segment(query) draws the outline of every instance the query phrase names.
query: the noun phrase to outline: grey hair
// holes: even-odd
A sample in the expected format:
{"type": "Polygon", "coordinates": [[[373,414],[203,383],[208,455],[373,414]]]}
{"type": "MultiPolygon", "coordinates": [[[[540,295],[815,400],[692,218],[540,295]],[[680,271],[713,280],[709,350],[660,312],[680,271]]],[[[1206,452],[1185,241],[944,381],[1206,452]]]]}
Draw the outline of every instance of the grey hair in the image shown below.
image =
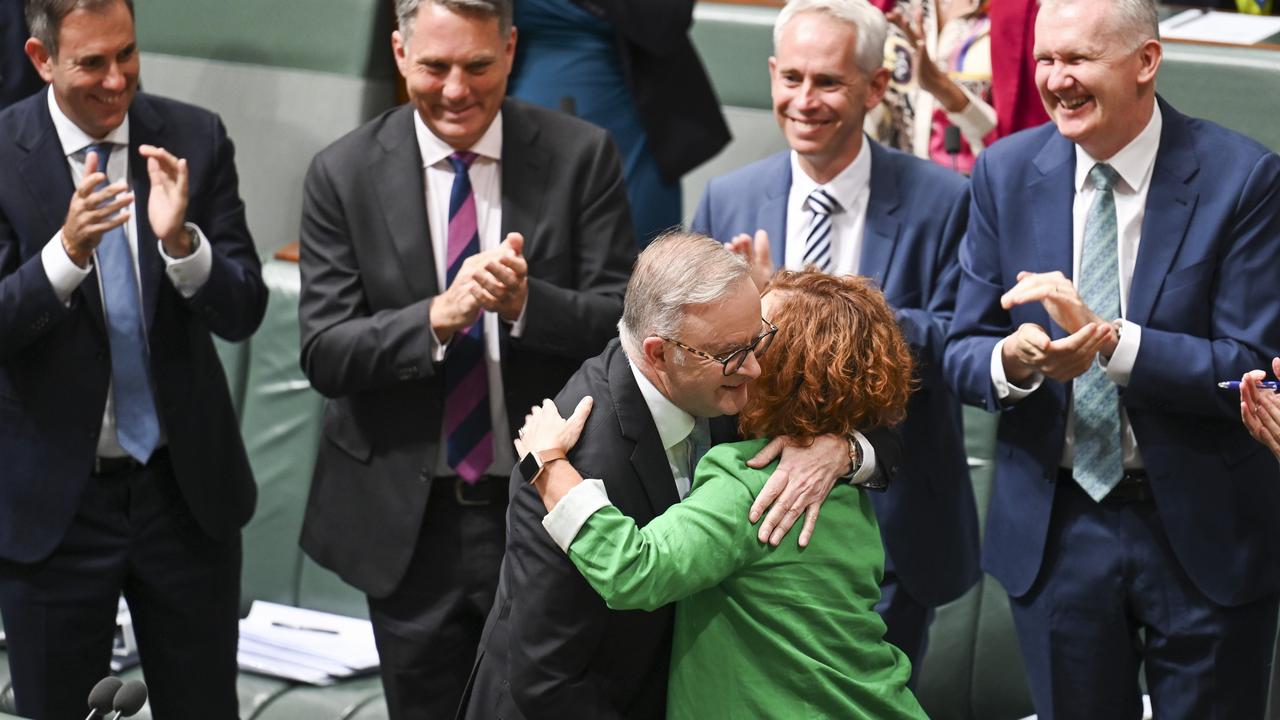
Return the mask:
{"type": "Polygon", "coordinates": [[[719,242],[701,234],[675,229],[662,233],[638,257],[626,290],[622,317],[618,326],[622,347],[635,362],[644,356],[640,345],[649,336],[675,337],[684,321],[687,306],[711,303],[727,297],[741,280],[749,277],[749,267],[744,259],[728,250],[719,242]]]}
{"type": "MultiPolygon", "coordinates": [[[[1145,42],[1152,39],[1159,40],[1159,16],[1154,0],[1107,0],[1112,12],[1111,30],[1126,43],[1131,50],[1135,50],[1145,42]]],[[[1065,6],[1077,4],[1082,0],[1041,0],[1041,11],[1054,6],[1065,6]]]]}
{"type": "Polygon", "coordinates": [[[489,18],[497,18],[499,22],[499,34],[505,38],[513,24],[513,0],[395,0],[395,9],[399,31],[406,42],[411,37],[415,20],[420,7],[424,3],[438,5],[456,13],[489,18]]]}
{"type": "Polygon", "coordinates": [[[817,12],[825,14],[835,20],[850,23],[856,31],[855,60],[858,67],[868,78],[885,63],[884,47],[888,32],[888,25],[883,13],[865,0],[789,0],[778,15],[773,28],[773,44],[776,51],[784,26],[797,15],[807,12],[817,12]]]}
{"type": "Polygon", "coordinates": [[[27,0],[25,7],[25,17],[31,36],[38,40],[48,51],[51,57],[56,58],[58,53],[57,40],[61,23],[68,14],[77,9],[85,9],[95,11],[103,10],[119,1],[124,2],[132,18],[134,14],[133,0],[27,0]]]}

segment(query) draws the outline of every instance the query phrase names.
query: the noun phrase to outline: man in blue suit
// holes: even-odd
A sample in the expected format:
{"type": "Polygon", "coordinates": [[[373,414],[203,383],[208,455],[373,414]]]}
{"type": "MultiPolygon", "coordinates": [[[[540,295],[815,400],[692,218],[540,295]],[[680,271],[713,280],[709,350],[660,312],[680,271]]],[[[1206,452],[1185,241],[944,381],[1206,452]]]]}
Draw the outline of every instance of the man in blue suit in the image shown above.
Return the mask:
{"type": "Polygon", "coordinates": [[[218,117],[201,109],[135,92],[140,64],[129,0],[29,0],[27,54],[49,88],[0,112],[0,601],[17,712],[37,720],[81,717],[92,684],[108,672],[119,596],[128,599],[155,718],[231,718],[239,714],[235,687],[241,527],[253,512],[255,488],[211,334],[238,341],[254,332],[265,310],[266,292],[238,193],[232,146],[218,117]]]}
{"type": "Polygon", "coordinates": [[[1139,718],[1141,710],[1137,670],[1142,664],[1157,718],[1261,718],[1265,708],[1280,585],[1280,471],[1271,455],[1252,441],[1238,420],[1238,397],[1215,386],[1265,362],[1280,349],[1280,285],[1273,281],[1280,245],[1280,158],[1254,142],[1206,121],[1185,117],[1154,94],[1161,50],[1152,0],[1046,0],[1036,21],[1036,83],[1053,123],[1012,136],[988,149],[977,162],[955,314],[945,356],[945,373],[965,402],[1000,412],[995,485],[986,528],[983,565],[1008,591],[1036,708],[1041,718],[1139,718]]]}
{"type": "Polygon", "coordinates": [[[961,596],[978,578],[976,511],[964,453],[959,404],[941,375],[942,346],[953,309],[958,266],[955,257],[967,216],[968,195],[963,177],[930,163],[881,146],[862,135],[863,116],[882,98],[889,75],[882,65],[886,26],[882,13],[863,0],[793,0],[779,13],[774,30],[775,55],[769,61],[774,112],[791,149],[710,181],[693,221],[693,229],[726,242],[750,258],[757,282],[763,284],[777,267],[797,268],[812,264],[834,273],[861,273],[880,283],[918,360],[921,385],[910,401],[904,429],[904,464],[888,492],[872,495],[886,548],[886,568],[879,610],[887,622],[887,639],[905,651],[918,670],[924,654],[934,607],[961,596]]]}

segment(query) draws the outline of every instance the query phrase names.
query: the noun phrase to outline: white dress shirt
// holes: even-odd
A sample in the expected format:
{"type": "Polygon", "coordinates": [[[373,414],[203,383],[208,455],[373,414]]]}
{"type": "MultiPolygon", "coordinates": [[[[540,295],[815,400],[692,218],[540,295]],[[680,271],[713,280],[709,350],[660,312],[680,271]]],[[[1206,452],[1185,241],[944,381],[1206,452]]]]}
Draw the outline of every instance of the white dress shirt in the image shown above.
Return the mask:
{"type": "MultiPolygon", "coordinates": [[[[1141,238],[1141,230],[1162,128],[1162,116],[1158,104],[1149,122],[1139,135],[1110,159],[1101,160],[1093,158],[1080,146],[1076,145],[1075,194],[1072,209],[1073,279],[1079,279],[1085,223],[1096,192],[1088,176],[1095,164],[1105,162],[1119,174],[1119,180],[1113,189],[1117,222],[1117,247],[1121,316],[1126,317],[1128,298],[1141,238]]],[[[1127,320],[1122,320],[1121,338],[1109,361],[1099,354],[1098,361],[1112,381],[1122,388],[1128,384],[1141,341],[1141,327],[1127,320]]],[[[994,347],[991,362],[991,374],[997,398],[1006,403],[1015,403],[1038,389],[1044,380],[1038,373],[1027,388],[1015,386],[1007,381],[1000,356],[1004,339],[994,347]]],[[[1126,410],[1121,406],[1122,462],[1125,469],[1141,469],[1143,464],[1126,410]]],[[[1074,410],[1069,408],[1066,436],[1061,465],[1066,468],[1073,467],[1074,427],[1074,410]]]]}
{"type": "Polygon", "coordinates": [[[815,189],[824,189],[838,204],[840,208],[831,214],[831,273],[837,275],[856,274],[860,259],[866,211],[869,199],[872,158],[868,147],[870,140],[864,136],[859,153],[851,163],[828,183],[820,185],[806,174],[800,165],[798,155],[794,150],[790,154],[792,180],[788,197],[784,261],[787,269],[802,270],[806,239],[806,230],[814,214],[807,208],[806,200],[815,189]]]}
{"type": "MultiPolygon", "coordinates": [[[[77,126],[62,112],[51,90],[47,94],[51,117],[71,173],[73,184],[78,186],[82,179],[88,146],[101,142],[114,144],[105,170],[108,184],[128,179],[129,137],[129,120],[127,116],[121,125],[100,139],[92,138],[77,126]]],[[[166,274],[182,296],[188,298],[193,297],[208,279],[212,264],[212,254],[203,232],[191,222],[185,225],[197,235],[195,251],[183,258],[171,258],[165,253],[162,242],[156,242],[166,266],[166,274]]],[[[64,248],[60,229],[42,248],[41,262],[56,296],[65,304],[69,304],[72,294],[88,276],[96,263],[96,250],[87,267],[81,268],[70,259],[64,248]]],[[[99,457],[123,457],[127,455],[117,440],[112,390],[110,385],[96,449],[99,457]]],[[[138,262],[137,241],[138,208],[135,202],[124,209],[131,215],[123,227],[134,263],[135,279],[138,283],[139,307],[142,307],[141,284],[138,262]]],[[[164,428],[161,422],[159,446],[168,443],[164,428]]]]}
{"type": "MultiPolygon", "coordinates": [[[[442,293],[447,288],[448,228],[450,198],[455,175],[449,158],[456,150],[432,133],[416,111],[413,116],[416,137],[424,170],[425,201],[438,285],[442,293]]],[[[469,151],[478,155],[468,172],[475,200],[480,252],[496,249],[501,243],[502,202],[501,169],[503,116],[500,111],[483,135],[469,151]]],[[[499,319],[496,313],[484,311],[482,315],[494,459],[485,474],[507,476],[515,462],[504,397],[500,353],[499,319]]],[[[457,473],[448,465],[447,453],[441,452],[435,469],[437,477],[453,476],[457,473]]],[[[444,362],[448,345],[437,339],[434,362],[444,362]]],[[[511,337],[519,337],[524,325],[524,311],[510,329],[511,337]]],[[[447,433],[442,426],[441,448],[447,447],[447,433]]]]}

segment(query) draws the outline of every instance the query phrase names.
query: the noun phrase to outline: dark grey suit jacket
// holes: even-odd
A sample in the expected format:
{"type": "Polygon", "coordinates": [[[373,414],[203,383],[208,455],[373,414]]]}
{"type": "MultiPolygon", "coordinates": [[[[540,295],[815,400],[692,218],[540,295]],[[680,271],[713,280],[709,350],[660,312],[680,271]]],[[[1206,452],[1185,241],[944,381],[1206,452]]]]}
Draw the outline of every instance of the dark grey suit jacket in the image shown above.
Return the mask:
{"type": "MultiPolygon", "coordinates": [[[[412,105],[386,112],[317,154],[307,174],[301,230],[301,365],[315,388],[327,397],[321,444],[302,531],[301,546],[314,559],[373,597],[385,596],[397,588],[414,550],[437,462],[444,392],[440,368],[432,361],[435,340],[429,326],[429,306],[439,289],[427,222],[423,173],[412,120],[412,105]]],[[[502,323],[501,352],[506,406],[513,428],[534,403],[555,393],[585,359],[599,352],[615,333],[633,254],[632,230],[618,153],[605,131],[578,120],[508,99],[503,103],[502,232],[523,232],[530,280],[523,336],[512,339],[502,323]]]]}

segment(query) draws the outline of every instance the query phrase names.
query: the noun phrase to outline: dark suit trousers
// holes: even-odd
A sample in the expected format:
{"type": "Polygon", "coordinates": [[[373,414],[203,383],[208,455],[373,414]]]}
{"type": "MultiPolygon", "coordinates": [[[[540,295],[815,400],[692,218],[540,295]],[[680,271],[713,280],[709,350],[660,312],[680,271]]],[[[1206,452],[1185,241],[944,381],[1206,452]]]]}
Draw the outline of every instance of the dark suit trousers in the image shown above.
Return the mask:
{"type": "Polygon", "coordinates": [[[1273,595],[1241,606],[1225,607],[1210,601],[1192,583],[1175,558],[1154,501],[1096,504],[1073,481],[1058,482],[1042,570],[1029,593],[1010,602],[1037,713],[1042,720],[1135,720],[1142,717],[1138,673],[1143,664],[1156,718],[1253,720],[1264,717],[1279,599],[1273,595]]]}
{"type": "Polygon", "coordinates": [[[388,598],[369,598],[370,613],[381,664],[381,675],[391,720],[430,720],[454,717],[475,660],[480,637],[496,593],[498,576],[504,551],[508,478],[489,476],[460,494],[456,478],[435,478],[414,552],[403,580],[388,598]]]}
{"type": "Polygon", "coordinates": [[[913,691],[917,689],[924,659],[928,645],[928,631],[935,615],[935,610],[919,601],[908,592],[895,571],[892,559],[886,547],[884,575],[880,585],[881,597],[875,608],[886,624],[885,641],[901,649],[906,655],[911,664],[912,670],[907,686],[913,691]]]}
{"type": "Polygon", "coordinates": [[[201,718],[224,720],[237,717],[236,665],[241,557],[240,539],[213,541],[199,529],[179,494],[165,450],[161,449],[145,469],[89,478],[76,515],[65,537],[50,557],[34,565],[0,562],[0,613],[4,621],[17,713],[39,720],[85,717],[89,690],[108,673],[118,599],[122,591],[130,609],[153,715],[157,720],[201,718]]]}

